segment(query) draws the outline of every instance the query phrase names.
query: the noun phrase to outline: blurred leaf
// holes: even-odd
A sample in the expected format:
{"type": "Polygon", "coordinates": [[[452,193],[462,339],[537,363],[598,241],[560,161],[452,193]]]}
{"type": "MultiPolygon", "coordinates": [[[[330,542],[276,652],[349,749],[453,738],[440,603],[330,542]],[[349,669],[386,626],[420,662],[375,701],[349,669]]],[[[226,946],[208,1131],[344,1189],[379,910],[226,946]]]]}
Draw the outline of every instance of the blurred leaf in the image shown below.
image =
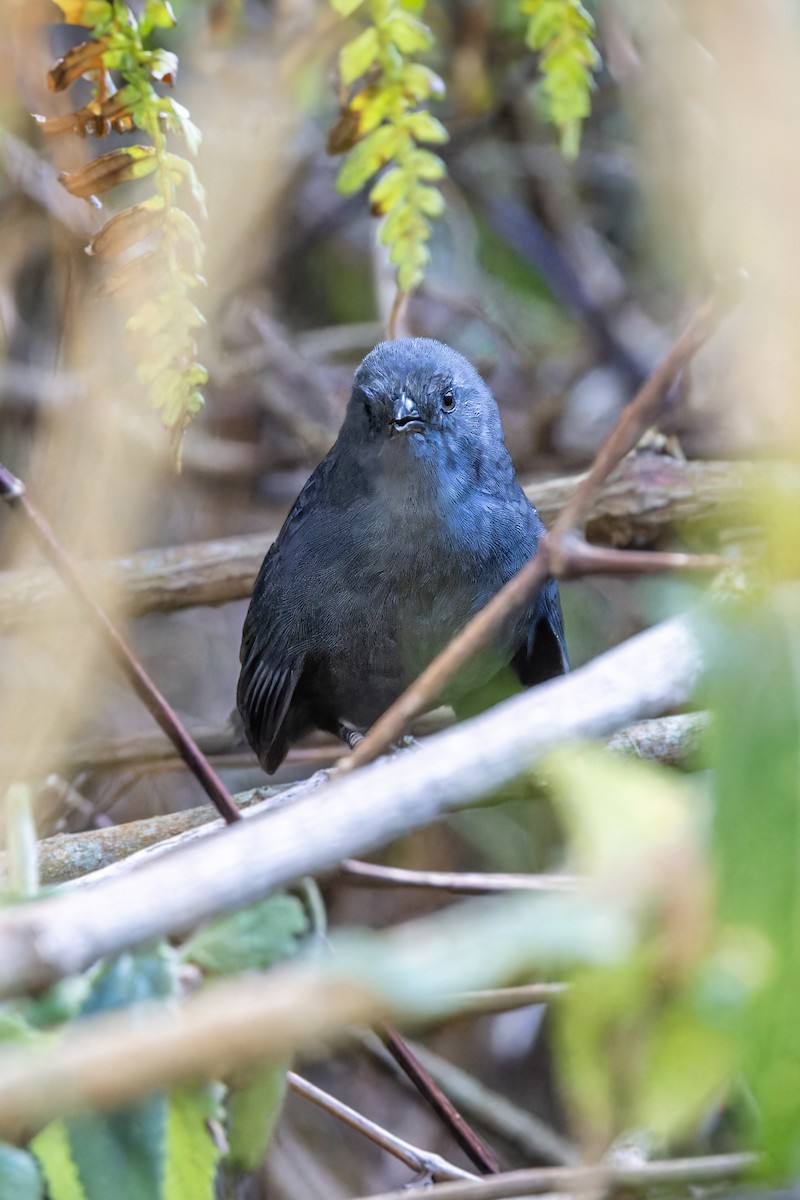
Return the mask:
{"type": "Polygon", "coordinates": [[[26,785],[14,784],[6,792],[4,803],[8,870],[8,889],[11,896],[21,899],[35,896],[39,890],[38,846],[37,833],[33,813],[30,788],[26,785]]]}
{"type": "MultiPolygon", "coordinates": [[[[46,1175],[53,1200],[159,1200],[212,1200],[219,1149],[210,1132],[209,1119],[220,1116],[213,1088],[180,1088],[168,1096],[155,1096],[110,1113],[80,1115],[51,1123],[30,1143],[46,1175]]],[[[80,1009],[82,1017],[176,994],[175,955],[167,946],[160,945],[152,949],[122,955],[99,966],[91,977],[91,988],[80,1009]]]]}
{"type": "Polygon", "coordinates": [[[164,1168],[163,1188],[159,1193],[159,1200],[213,1200],[216,1171],[221,1152],[208,1124],[212,1120],[221,1120],[222,1113],[215,1089],[210,1087],[184,1088],[177,1089],[170,1094],[167,1115],[166,1138],[166,1160],[164,1168]]]}
{"type": "MultiPolygon", "coordinates": [[[[77,1116],[63,1122],[70,1154],[87,1200],[107,1200],[111,1195],[116,1200],[160,1200],[162,1194],[161,1183],[166,1155],[165,1135],[167,1115],[167,1101],[164,1096],[131,1105],[114,1113],[77,1116]]],[[[45,1170],[51,1190],[53,1177],[39,1147],[36,1152],[45,1170]]],[[[59,1194],[53,1200],[63,1200],[59,1194]]]]}
{"type": "Polygon", "coordinates": [[[557,1030],[567,1095],[584,1141],[595,1154],[627,1129],[644,1126],[658,1137],[673,1137],[690,1129],[731,1076],[736,1063],[730,1038],[713,1024],[713,1012],[698,981],[704,978],[712,932],[709,901],[710,888],[704,865],[700,793],[684,776],[650,764],[616,759],[600,748],[571,748],[549,756],[542,769],[569,831],[569,863],[586,876],[599,905],[637,914],[641,943],[632,955],[616,963],[578,969],[557,1011],[557,1030]]]}
{"type": "Polygon", "coordinates": [[[760,1133],[767,1171],[783,1176],[800,1168],[797,1132],[800,1116],[800,1025],[797,1020],[796,998],[800,991],[800,708],[800,622],[796,586],[732,612],[716,613],[705,635],[713,650],[707,688],[714,715],[712,730],[716,747],[714,833],[720,916],[728,924],[729,937],[744,946],[759,941],[767,948],[771,968],[763,985],[754,987],[731,1020],[736,1030],[746,1076],[761,1115],[760,1133]]]}
{"type": "Polygon", "coordinates": [[[367,71],[374,61],[378,53],[379,45],[377,32],[374,26],[369,26],[354,39],[346,44],[340,53],[339,63],[341,80],[344,85],[349,85],[367,71]]]}
{"type": "Polygon", "coordinates": [[[255,1170],[263,1159],[280,1113],[286,1088],[286,1076],[289,1066],[288,1061],[285,1065],[271,1066],[261,1071],[246,1085],[229,1092],[228,1104],[229,1120],[229,1158],[233,1164],[245,1170],[255,1170]]]}
{"type": "Polygon", "coordinates": [[[426,51],[432,46],[432,34],[425,24],[417,20],[409,13],[400,8],[395,8],[392,14],[383,25],[384,33],[394,45],[404,54],[412,54],[426,51]]]}
{"type": "Polygon", "coordinates": [[[76,24],[91,27],[103,23],[111,13],[111,5],[108,0],[53,0],[63,13],[65,20],[70,24],[76,24]]]}
{"type": "Polygon", "coordinates": [[[146,37],[153,28],[173,28],[176,23],[175,15],[168,0],[146,0],[139,22],[139,28],[142,35],[146,37]]]}
{"type": "Polygon", "coordinates": [[[164,943],[159,943],[156,947],[133,952],[127,952],[112,959],[103,961],[92,975],[91,988],[79,1011],[83,1017],[102,1011],[111,1011],[147,1000],[174,995],[177,990],[175,953],[164,943]]]}
{"type": "Polygon", "coordinates": [[[540,54],[539,67],[542,77],[537,89],[546,117],[557,126],[561,134],[561,148],[565,157],[573,158],[578,154],[582,121],[589,115],[594,72],[600,68],[601,60],[593,40],[595,27],[593,19],[580,0],[521,0],[520,11],[528,17],[526,44],[540,54]]]}
{"type": "Polygon", "coordinates": [[[30,1142],[30,1148],[40,1165],[46,1180],[49,1200],[87,1200],[87,1194],[84,1190],[70,1149],[69,1140],[63,1121],[54,1121],[44,1129],[30,1142]]]}
{"type": "Polygon", "coordinates": [[[309,924],[305,909],[297,896],[278,894],[212,923],[189,940],[182,950],[183,959],[201,966],[204,970],[217,974],[228,974],[246,970],[265,969],[278,961],[292,956],[296,953],[299,942],[308,932],[309,924]]]}
{"type": "Polygon", "coordinates": [[[397,133],[392,125],[382,125],[357,143],[349,153],[337,177],[337,190],[346,195],[356,191],[365,184],[370,177],[393,156],[397,143],[397,133]]]}
{"type": "Polygon", "coordinates": [[[421,282],[430,259],[430,221],[443,213],[445,201],[438,191],[422,184],[444,177],[445,165],[436,155],[420,153],[417,142],[445,143],[449,136],[444,126],[420,105],[432,96],[442,96],[445,84],[429,67],[409,60],[408,56],[429,50],[433,44],[432,32],[415,13],[422,14],[425,0],[374,0],[367,6],[371,23],[340,52],[340,75],[344,89],[355,84],[328,136],[328,153],[348,153],[337,179],[337,189],[346,196],[358,190],[386,165],[392,168],[374,185],[369,195],[372,215],[386,217],[378,236],[389,248],[389,259],[397,268],[397,286],[401,293],[410,291],[421,282]]]}
{"type": "Polygon", "coordinates": [[[617,880],[624,886],[644,869],[649,876],[655,864],[683,849],[689,853],[700,841],[698,790],[684,777],[655,764],[614,758],[600,747],[568,747],[548,756],[542,771],[553,787],[553,798],[566,823],[570,838],[570,859],[577,872],[617,880]]]}
{"type": "Polygon", "coordinates": [[[35,1159],[28,1152],[0,1142],[0,1200],[44,1200],[44,1183],[35,1159]]]}
{"type": "Polygon", "coordinates": [[[349,16],[357,10],[364,2],[364,0],[330,0],[332,8],[341,15],[345,17],[349,16]]]}
{"type": "Polygon", "coordinates": [[[431,114],[424,110],[420,110],[408,114],[404,120],[405,126],[417,141],[431,143],[443,143],[447,141],[449,136],[445,126],[431,114]]]}

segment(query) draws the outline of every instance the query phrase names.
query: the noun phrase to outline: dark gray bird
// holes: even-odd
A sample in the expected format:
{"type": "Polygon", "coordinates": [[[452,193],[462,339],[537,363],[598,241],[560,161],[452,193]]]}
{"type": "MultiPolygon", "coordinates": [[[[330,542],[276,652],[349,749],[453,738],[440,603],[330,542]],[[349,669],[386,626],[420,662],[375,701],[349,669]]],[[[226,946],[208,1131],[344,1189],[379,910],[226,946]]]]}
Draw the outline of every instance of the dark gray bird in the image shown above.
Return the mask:
{"type": "MultiPolygon", "coordinates": [[[[534,554],[545,527],[516,480],[493,395],[470,363],[448,346],[429,339],[406,339],[379,344],[360,364],[339,438],[304,487],[262,565],[244,625],[237,699],[247,738],[268,773],[275,771],[293,743],[316,727],[337,734],[352,745],[459,630],[534,554]]],[[[556,581],[549,581],[525,613],[509,622],[494,646],[454,678],[439,702],[459,705],[509,665],[525,687],[543,681],[569,669],[556,581]]]]}

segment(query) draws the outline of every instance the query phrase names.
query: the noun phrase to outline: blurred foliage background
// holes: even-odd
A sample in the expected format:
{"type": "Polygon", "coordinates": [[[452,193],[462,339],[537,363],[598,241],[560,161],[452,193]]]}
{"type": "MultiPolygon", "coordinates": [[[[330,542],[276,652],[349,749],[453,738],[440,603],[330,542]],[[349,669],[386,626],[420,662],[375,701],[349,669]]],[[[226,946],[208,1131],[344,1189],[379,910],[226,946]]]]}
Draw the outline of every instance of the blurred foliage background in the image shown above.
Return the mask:
{"type": "MultiPolygon", "coordinates": [[[[5,0],[0,61],[0,460],[24,480],[74,555],[94,560],[264,530],[264,546],[339,428],[356,363],[388,331],[440,338],[469,356],[495,390],[514,462],[525,483],[580,472],[714,278],[745,268],[748,295],[676,388],[648,452],[692,460],[796,461],[798,446],[798,201],[800,197],[800,29],[790,0],[597,0],[577,15],[565,61],[548,62],[541,3],[491,0],[356,5],[339,0],[183,0],[146,34],[162,56],[156,92],[182,105],[163,148],[183,161],[161,203],[185,212],[195,231],[164,323],[148,309],[131,337],[131,313],[112,296],[114,271],[126,270],[140,304],[152,293],[158,265],[123,235],[115,264],[84,249],[111,217],[155,194],[151,178],[122,177],[95,208],[60,184],[109,152],[130,154],[143,135],[122,122],[101,139],[76,134],[69,114],[92,101],[91,79],[54,91],[47,74],[88,36],[74,21],[102,24],[107,6],[5,0]],[[180,475],[162,421],[176,393],[154,397],[148,359],[162,336],[178,352],[183,401],[198,413],[184,434],[180,475]],[[401,186],[422,188],[421,216],[402,206],[401,186]],[[399,13],[404,24],[391,52],[380,38],[399,13]],[[194,150],[182,109],[202,136],[194,150]]],[[[676,966],[671,941],[644,944],[610,975],[590,967],[576,979],[554,1055],[550,1013],[541,1006],[450,1023],[431,1038],[436,1049],[582,1145],[599,1151],[634,1125],[664,1126],[688,1152],[751,1144],[755,1111],[768,1159],[784,1177],[798,1166],[797,1039],[791,1005],[800,965],[797,923],[798,682],[796,580],[800,542],[796,484],[775,469],[736,519],[665,527],[655,540],[634,534],[633,545],[748,553],[753,578],[724,581],[722,607],[707,609],[701,636],[711,664],[705,697],[716,712],[714,743],[690,781],[617,778],[618,767],[554,767],[555,805],[527,785],[496,806],[460,814],[390,848],[388,862],[421,868],[538,871],[569,864],[589,796],[636,861],[642,842],[628,845],[632,814],[663,786],[692,829],[674,890],[699,899],[670,930],[688,958],[676,966]],[[605,1081],[587,1072],[600,1056],[609,1068],[605,1081]]],[[[0,633],[0,780],[35,780],[40,833],[132,820],[201,802],[197,784],[163,762],[63,768],[66,744],[150,733],[150,722],[71,609],[69,620],[7,620],[0,633]],[[64,808],[65,787],[42,784],[53,770],[75,791],[64,808]]],[[[220,725],[233,708],[244,601],[130,619],[126,636],[189,725],[220,725]]],[[[384,1190],[408,1175],[299,1099],[289,1099],[266,1169],[242,1196],[334,1198],[384,1190]]],[[[575,666],[700,596],[696,583],[598,578],[563,587],[568,640],[575,666]]],[[[456,1153],[428,1112],[367,1064],[335,1059],[318,1068],[319,1079],[405,1138],[456,1153]]],[[[425,893],[355,889],[339,882],[326,889],[331,924],[391,925],[436,906],[425,893]]],[[[0,513],[0,587],[38,560],[14,514],[0,513]]],[[[243,756],[222,763],[232,789],[262,780],[243,756]]],[[[505,1166],[531,1161],[508,1145],[505,1166]]]]}

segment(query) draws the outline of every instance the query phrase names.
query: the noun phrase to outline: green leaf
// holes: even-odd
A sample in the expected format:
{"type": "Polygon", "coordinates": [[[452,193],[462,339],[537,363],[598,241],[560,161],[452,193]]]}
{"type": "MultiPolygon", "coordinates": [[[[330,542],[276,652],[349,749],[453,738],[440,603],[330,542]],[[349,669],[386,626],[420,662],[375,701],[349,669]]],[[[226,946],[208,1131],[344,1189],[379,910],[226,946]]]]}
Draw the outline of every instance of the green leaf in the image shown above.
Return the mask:
{"type": "Polygon", "coordinates": [[[406,92],[418,103],[432,96],[440,98],[445,95],[445,85],[440,76],[427,66],[417,63],[408,63],[402,70],[401,78],[406,92]]]}
{"type": "Polygon", "coordinates": [[[160,943],[155,947],[135,952],[127,952],[112,959],[103,961],[93,974],[91,989],[80,1010],[83,1016],[103,1011],[115,1010],[145,1000],[175,995],[177,989],[176,976],[176,956],[165,943],[160,943]]]}
{"type": "Polygon", "coordinates": [[[425,181],[435,181],[442,178],[446,175],[446,167],[441,158],[433,152],[423,149],[416,149],[407,156],[404,165],[409,175],[425,181]]]}
{"type": "Polygon", "coordinates": [[[395,9],[390,17],[381,23],[381,29],[383,33],[397,48],[404,55],[427,51],[432,46],[432,36],[428,27],[401,9],[395,9]]]}
{"type": "Polygon", "coordinates": [[[40,1033],[30,1024],[27,1013],[21,1011],[22,1006],[28,1007],[23,1000],[0,1005],[0,1042],[11,1042],[25,1044],[32,1044],[41,1039],[40,1033]]]}
{"type": "MultiPolygon", "coordinates": [[[[701,838],[696,787],[684,777],[654,764],[613,758],[600,748],[587,746],[555,752],[547,758],[544,771],[553,788],[553,796],[570,834],[571,857],[576,871],[605,879],[624,879],[635,864],[650,863],[650,869],[669,856],[699,844],[701,838]]],[[[645,878],[640,884],[646,889],[650,882],[645,878]]]]}
{"type": "Polygon", "coordinates": [[[450,138],[446,128],[440,121],[425,110],[408,113],[403,119],[403,123],[416,141],[432,143],[444,143],[450,138]]]}
{"type": "Polygon", "coordinates": [[[445,208],[444,197],[437,188],[426,186],[422,186],[415,189],[414,202],[419,211],[432,218],[440,216],[445,208]]]}
{"type": "Polygon", "coordinates": [[[44,1129],[30,1142],[30,1149],[38,1161],[44,1174],[47,1185],[48,1196],[53,1200],[87,1200],[87,1195],[81,1183],[75,1162],[72,1156],[67,1131],[63,1121],[54,1121],[44,1129]]]}
{"type": "Polygon", "coordinates": [[[644,1128],[674,1138],[689,1133],[727,1087],[734,1073],[735,1057],[731,1039],[702,1018],[690,1003],[677,1002],[670,1006],[655,1029],[647,1050],[645,1065],[641,1075],[642,1093],[636,1115],[644,1128]]]}
{"type": "Polygon", "coordinates": [[[373,187],[370,191],[370,201],[373,213],[384,213],[394,206],[404,194],[408,185],[408,174],[402,167],[394,167],[387,171],[373,187]]]}
{"type": "Polygon", "coordinates": [[[339,66],[342,85],[348,86],[369,70],[379,53],[379,38],[375,26],[370,25],[360,34],[342,48],[339,58],[339,66]]]}
{"type": "Polygon", "coordinates": [[[337,178],[337,189],[344,195],[350,194],[360,189],[375,172],[393,157],[397,144],[397,132],[392,125],[383,125],[359,141],[347,155],[337,178]]]}
{"type": "Polygon", "coordinates": [[[80,1116],[65,1121],[70,1151],[87,1200],[107,1200],[111,1195],[116,1200],[160,1200],[162,1176],[166,1152],[167,1099],[163,1096],[147,1100],[112,1113],[80,1116]]]}
{"type": "Polygon", "coordinates": [[[759,1108],[764,1170],[782,1177],[799,1169],[797,1130],[800,1120],[800,1024],[797,1020],[796,998],[800,991],[800,812],[800,623],[794,594],[778,594],[733,613],[715,613],[704,634],[712,653],[707,693],[714,714],[715,770],[714,842],[720,915],[733,939],[740,945],[762,944],[769,967],[766,979],[752,990],[735,1014],[725,1013],[726,1022],[735,1028],[748,1084],[759,1108]]]}
{"type": "Polygon", "coordinates": [[[153,28],[173,28],[176,24],[176,17],[168,0],[146,0],[139,22],[139,32],[145,38],[153,28]]]}
{"type": "Polygon", "coordinates": [[[208,1087],[191,1088],[183,1087],[171,1093],[168,1103],[166,1135],[166,1161],[164,1169],[163,1188],[158,1195],[158,1200],[213,1200],[216,1171],[221,1152],[209,1126],[211,1120],[219,1121],[222,1115],[216,1089],[208,1087]]]}
{"type": "Polygon", "coordinates": [[[234,1165],[245,1170],[254,1170],[263,1159],[280,1113],[286,1087],[286,1074],[289,1067],[288,1063],[278,1066],[272,1065],[259,1072],[248,1084],[231,1092],[228,1101],[229,1123],[229,1158],[234,1165]]]}
{"type": "Polygon", "coordinates": [[[338,13],[344,17],[352,15],[364,2],[364,0],[330,0],[332,8],[338,13]]]}
{"type": "Polygon", "coordinates": [[[44,1200],[44,1187],[42,1177],[34,1157],[26,1151],[0,1142],[0,1200],[44,1200]]]}
{"type": "Polygon", "coordinates": [[[228,974],[250,969],[265,969],[277,961],[296,954],[299,940],[308,933],[308,920],[305,910],[297,896],[278,894],[212,923],[189,940],[183,948],[183,959],[197,964],[207,971],[217,974],[228,974]]]}

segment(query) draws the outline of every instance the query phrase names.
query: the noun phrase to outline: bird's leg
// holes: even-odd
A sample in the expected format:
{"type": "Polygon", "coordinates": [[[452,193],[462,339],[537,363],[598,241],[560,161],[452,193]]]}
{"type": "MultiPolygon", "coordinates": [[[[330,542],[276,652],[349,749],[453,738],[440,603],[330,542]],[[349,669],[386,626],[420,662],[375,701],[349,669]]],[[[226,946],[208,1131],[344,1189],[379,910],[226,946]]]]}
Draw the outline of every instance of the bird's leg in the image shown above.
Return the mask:
{"type": "Polygon", "coordinates": [[[364,735],[360,732],[339,721],[337,729],[338,736],[347,744],[351,751],[364,739],[364,735]]]}

